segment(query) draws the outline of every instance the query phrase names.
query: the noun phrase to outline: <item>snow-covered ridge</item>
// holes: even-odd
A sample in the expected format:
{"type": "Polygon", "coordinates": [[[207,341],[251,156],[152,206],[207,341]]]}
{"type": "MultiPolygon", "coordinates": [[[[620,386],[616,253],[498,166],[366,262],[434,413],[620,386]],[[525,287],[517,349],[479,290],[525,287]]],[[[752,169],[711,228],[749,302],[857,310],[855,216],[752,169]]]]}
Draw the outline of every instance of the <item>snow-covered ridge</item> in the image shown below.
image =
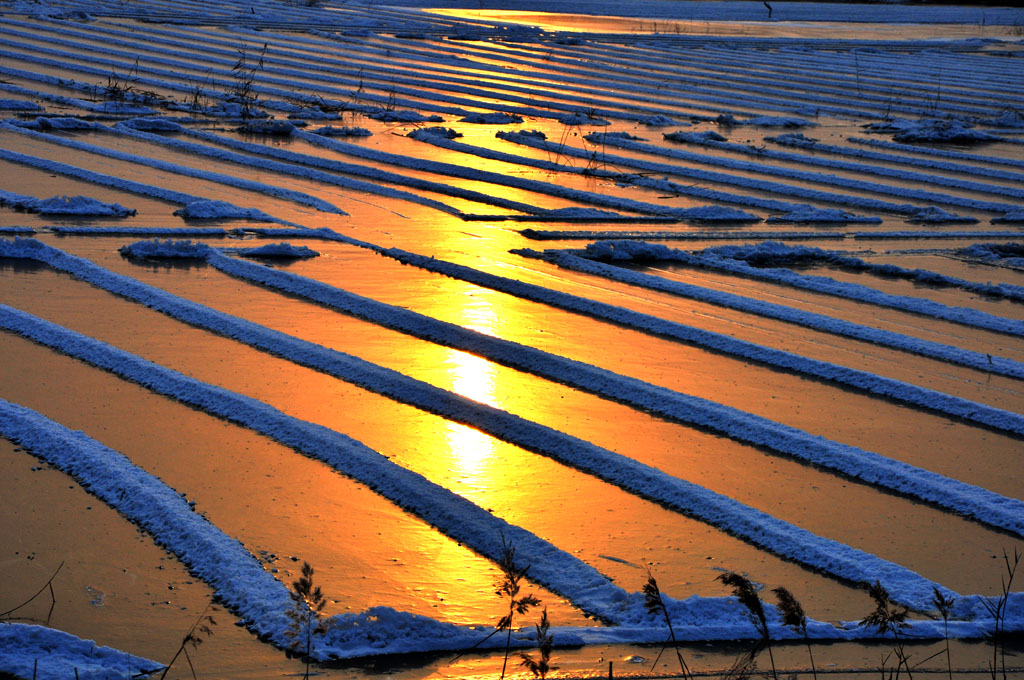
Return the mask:
{"type": "Polygon", "coordinates": [[[1021,322],[962,307],[951,307],[928,300],[887,294],[862,285],[841,282],[827,277],[801,274],[779,267],[765,268],[754,267],[730,255],[748,252],[724,246],[694,253],[669,248],[662,245],[628,241],[601,241],[588,246],[584,255],[590,258],[625,261],[630,259],[674,261],[773,282],[933,317],[953,322],[1016,336],[1024,336],[1024,326],[1021,322]]]}
{"type": "MultiPolygon", "coordinates": [[[[78,678],[82,680],[105,680],[111,677],[133,676],[161,669],[161,664],[107,647],[103,647],[64,632],[43,626],[11,622],[5,622],[0,625],[0,670],[22,678],[78,678]]],[[[25,411],[0,399],[0,435],[9,436],[14,430],[6,412],[13,412],[22,415],[25,411]]]]}
{"type": "MultiPolygon", "coordinates": [[[[980,353],[846,321],[825,315],[799,310],[786,306],[665,279],[657,276],[636,272],[578,256],[573,251],[546,251],[539,256],[562,267],[606,277],[636,285],[792,323],[817,330],[864,341],[976,369],[1024,380],[1024,364],[1006,358],[980,353]]],[[[1012,291],[1016,297],[1020,292],[1012,291]]]]}
{"type": "MultiPolygon", "coordinates": [[[[890,564],[876,565],[874,557],[816,536],[724,497],[578,439],[362,361],[208,309],[106,271],[32,241],[20,241],[0,252],[38,259],[93,283],[187,322],[229,336],[390,397],[473,426],[505,440],[572,465],[634,493],[701,518],[779,554],[850,581],[871,580],[873,571],[884,574],[895,595],[923,606],[932,587],[890,564]],[[875,570],[865,571],[866,564],[875,564],[875,570]]],[[[917,496],[942,477],[873,454],[833,443],[735,411],[735,424],[724,431],[758,443],[767,443],[824,465],[840,466],[851,475],[917,496]],[[760,438],[743,432],[760,426],[764,430],[760,438]],[[876,460],[876,472],[865,459],[876,460]]],[[[331,289],[331,295],[309,295],[310,290],[330,288],[319,284],[301,284],[301,279],[219,256],[211,248],[183,242],[165,242],[150,248],[177,257],[205,257],[231,272],[257,271],[261,282],[274,282],[288,292],[305,292],[313,299],[338,305],[347,297],[357,300],[362,310],[366,301],[331,289]],[[283,285],[281,281],[294,281],[301,285],[283,285]]],[[[664,402],[673,398],[673,392],[620,377],[624,388],[610,393],[607,386],[599,392],[653,409],[686,421],[686,409],[667,411],[664,402]]],[[[608,383],[617,376],[556,357],[541,356],[555,367],[543,371],[543,361],[528,365],[532,370],[583,386],[608,383]]],[[[480,351],[490,346],[513,345],[462,329],[448,332],[450,345],[480,351]],[[477,341],[472,344],[455,342],[454,333],[477,341]]],[[[701,423],[720,426],[733,410],[716,406],[688,397],[689,408],[700,407],[711,417],[701,423]]],[[[974,487],[964,498],[975,497],[973,503],[987,495],[995,502],[979,512],[994,519],[1001,512],[996,508],[1007,500],[974,487]]],[[[969,486],[947,479],[951,491],[941,502],[951,502],[958,488],[966,491],[969,486]]],[[[546,568],[532,574],[541,582],[561,593],[560,588],[545,580],[546,568]]],[[[397,309],[391,316],[413,318],[419,316],[397,309]]],[[[402,329],[409,327],[396,318],[389,325],[402,329]]],[[[616,615],[603,610],[599,616],[616,621],[616,615]]],[[[492,557],[501,553],[496,544],[493,552],[476,548],[492,557]]]]}

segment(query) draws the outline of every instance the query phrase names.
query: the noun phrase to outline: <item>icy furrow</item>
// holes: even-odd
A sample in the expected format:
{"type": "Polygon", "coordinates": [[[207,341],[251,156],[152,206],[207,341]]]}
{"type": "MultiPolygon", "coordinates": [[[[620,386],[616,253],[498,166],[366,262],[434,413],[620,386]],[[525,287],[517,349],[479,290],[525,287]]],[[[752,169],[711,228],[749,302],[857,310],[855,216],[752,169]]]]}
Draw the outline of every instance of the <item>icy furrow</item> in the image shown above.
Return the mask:
{"type": "MultiPolygon", "coordinates": [[[[761,159],[772,159],[884,177],[888,177],[918,184],[927,184],[1001,196],[1024,201],[1024,190],[1011,187],[986,184],[970,180],[921,173],[873,165],[851,162],[812,155],[786,152],[764,148],[754,148],[748,145],[715,140],[695,134],[681,131],[671,134],[672,141],[680,141],[703,147],[751,156],[761,159]]],[[[833,153],[843,153],[839,146],[822,149],[817,145],[808,147],[816,151],[824,150],[833,153]]],[[[630,144],[622,144],[612,141],[613,145],[632,148],[630,144]]],[[[1024,175],[1011,177],[1017,181],[1024,180],[1024,175]]],[[[884,159],[898,163],[903,159],[884,159]]],[[[600,132],[594,134],[599,138],[604,139],[600,132]]],[[[973,174],[981,174],[971,169],[966,169],[973,174]]],[[[663,155],[675,156],[672,152],[663,155]]]]}
{"type": "MultiPolygon", "coordinates": [[[[90,171],[79,167],[23,154],[0,148],[0,159],[32,167],[88,182],[144,196],[155,198],[172,203],[183,205],[208,199],[154,186],[90,171]]],[[[256,209],[245,209],[236,207],[240,212],[245,211],[250,215],[250,219],[255,219],[289,225],[292,223],[273,217],[256,209]]]]}
{"type": "MultiPolygon", "coordinates": [[[[24,242],[3,250],[41,261],[186,322],[219,333],[419,407],[471,425],[506,440],[574,466],[644,498],[660,502],[809,567],[856,583],[880,578],[899,600],[920,609],[927,602],[934,584],[904,568],[848,546],[818,536],[721,495],[589,443],[382,368],[177,298],[50,248],[24,242]]],[[[568,598],[585,611],[617,623],[637,622],[637,611],[620,611],[624,594],[593,569],[518,529],[345,437],[324,428],[292,419],[264,404],[182,376],[80,335],[81,343],[63,342],[60,349],[161,392],[246,426],[328,462],[492,560],[501,558],[501,536],[513,541],[531,565],[531,578],[568,598]],[[335,460],[332,453],[341,444],[345,444],[345,460],[335,460]],[[441,509],[454,500],[472,510],[441,509]],[[122,367],[129,358],[139,367],[129,373],[122,367]],[[107,353],[117,354],[117,360],[104,360],[107,353]],[[103,355],[88,347],[104,347],[103,355]],[[429,485],[430,494],[415,485],[429,485]]],[[[998,507],[1013,500],[850,447],[835,446],[858,459],[878,459],[878,471],[869,475],[888,480],[909,471],[917,486],[946,485],[948,498],[968,490],[978,508],[995,517],[1004,513],[998,507]]],[[[28,316],[10,309],[16,320],[5,319],[0,305],[0,323],[41,343],[52,335],[46,323],[41,331],[17,320],[28,316]]],[[[775,428],[812,440],[832,444],[774,424],[775,428]]],[[[655,387],[649,400],[658,404],[661,391],[655,387]]]]}
{"type": "Polygon", "coordinates": [[[948,306],[930,300],[889,294],[862,285],[837,281],[828,277],[805,275],[781,268],[759,268],[717,253],[695,254],[654,244],[645,244],[627,241],[604,241],[587,247],[587,257],[622,259],[632,256],[684,263],[693,266],[713,269],[759,280],[763,280],[908,312],[932,317],[964,325],[1020,337],[1024,337],[1024,322],[1003,318],[969,308],[948,306]]]}
{"type": "Polygon", "coordinates": [[[189,177],[197,178],[278,198],[311,207],[322,212],[343,215],[347,213],[326,201],[307,194],[264,183],[248,180],[243,178],[191,167],[147,157],[139,154],[130,154],[87,143],[72,138],[38,132],[0,121],[0,130],[20,134],[49,143],[110,158],[189,177]]]}
{"type": "MultiPolygon", "coordinates": [[[[348,436],[287,415],[265,403],[195,379],[5,305],[0,305],[0,325],[8,330],[206,412],[244,426],[325,463],[479,553],[498,563],[503,555],[502,538],[516,547],[518,558],[531,567],[530,578],[564,596],[587,613],[612,621],[625,622],[615,605],[626,600],[628,594],[590,566],[523,529],[502,520],[464,498],[399,465],[348,436]]],[[[225,600],[247,606],[238,613],[261,634],[271,634],[278,646],[287,647],[283,633],[287,626],[288,593],[238,542],[222,535],[214,540],[204,535],[179,555],[184,561],[193,551],[232,556],[230,561],[202,576],[217,589],[227,589],[225,600]],[[219,582],[218,574],[227,573],[245,570],[240,581],[219,582]]],[[[140,497],[139,511],[161,501],[146,495],[140,497]]],[[[109,475],[115,499],[120,493],[117,481],[121,474],[109,475]]],[[[168,490],[185,510],[189,507],[178,494],[168,490]]],[[[917,576],[917,590],[929,583],[917,576]]],[[[155,514],[176,516],[172,508],[155,514]]]]}
{"type": "Polygon", "coordinates": [[[796,309],[782,305],[675,281],[670,281],[657,276],[629,270],[580,257],[571,252],[550,250],[535,255],[564,268],[605,277],[626,283],[765,317],[779,320],[809,328],[975,369],[985,372],[1024,380],[1024,364],[1010,359],[980,353],[846,321],[825,315],[796,309]]]}
{"type": "MultiPolygon", "coordinates": [[[[1006,214],[1019,209],[1015,204],[990,202],[904,187],[894,187],[884,184],[774,166],[762,163],[748,162],[660,147],[597,133],[602,144],[703,165],[710,165],[735,170],[827,185],[835,187],[966,208],[1006,214]]],[[[625,157],[602,154],[602,162],[654,172],[681,175],[757,188],[771,183],[665,164],[642,161],[625,157]],[[705,173],[713,177],[704,177],[705,173]]],[[[787,185],[778,185],[782,187],[767,190],[859,207],[867,200],[856,196],[834,194],[787,185]]],[[[554,147],[539,140],[526,141],[521,133],[502,134],[502,138],[554,151],[554,147]]],[[[587,152],[567,147],[559,147],[561,153],[578,157],[590,157],[587,152]]]]}

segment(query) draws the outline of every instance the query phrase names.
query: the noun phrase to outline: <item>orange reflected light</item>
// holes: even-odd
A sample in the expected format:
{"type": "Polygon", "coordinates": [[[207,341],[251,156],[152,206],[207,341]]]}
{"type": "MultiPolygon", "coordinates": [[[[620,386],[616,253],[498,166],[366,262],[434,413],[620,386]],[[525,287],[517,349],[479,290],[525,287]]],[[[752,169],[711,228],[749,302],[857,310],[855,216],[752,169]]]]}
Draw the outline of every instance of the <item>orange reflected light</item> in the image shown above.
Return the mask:
{"type": "MultiPolygon", "coordinates": [[[[495,452],[496,442],[492,437],[470,427],[449,421],[446,426],[445,438],[450,448],[453,471],[462,482],[475,486],[486,484],[487,461],[495,452]]],[[[450,382],[450,389],[460,395],[481,403],[500,408],[495,395],[496,370],[492,363],[475,355],[452,349],[448,349],[445,364],[450,382]]],[[[468,296],[459,300],[465,304],[459,308],[460,325],[485,334],[494,335],[494,328],[499,319],[488,299],[468,296]]]]}

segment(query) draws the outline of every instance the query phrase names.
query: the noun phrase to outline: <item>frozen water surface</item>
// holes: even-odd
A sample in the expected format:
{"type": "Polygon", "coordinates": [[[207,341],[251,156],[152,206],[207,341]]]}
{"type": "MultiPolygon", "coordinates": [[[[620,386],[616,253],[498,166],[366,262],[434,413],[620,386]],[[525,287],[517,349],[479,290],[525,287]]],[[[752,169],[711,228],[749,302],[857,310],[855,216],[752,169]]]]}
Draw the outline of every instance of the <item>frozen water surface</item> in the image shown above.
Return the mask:
{"type": "MultiPolygon", "coordinates": [[[[314,655],[327,677],[497,676],[503,635],[452,661],[486,637],[506,606],[494,592],[503,542],[511,543],[554,627],[560,673],[592,676],[645,670],[626,657],[654,657],[668,630],[644,610],[640,589],[652,569],[694,669],[725,670],[754,630],[715,577],[738,571],[768,590],[783,584],[804,602],[819,667],[874,668],[886,643],[857,623],[872,607],[858,582],[878,580],[910,610],[917,659],[945,649],[931,602],[934,589],[955,596],[953,666],[984,671],[992,622],[982,598],[998,596],[1003,553],[1023,550],[1024,284],[1019,253],[1024,202],[1019,8],[772,2],[738,2],[580,3],[574,16],[541,2],[346,4],[335,2],[8,2],[0,12],[0,499],[3,509],[0,608],[24,600],[54,573],[55,606],[37,598],[0,632],[0,670],[41,677],[125,675],[169,662],[181,637],[210,603],[219,626],[191,658],[210,677],[273,678],[302,671],[300,660],[286,657],[288,590],[308,560],[326,596],[330,630],[315,639],[314,655]],[[272,254],[244,260],[238,248],[282,243],[272,254]],[[326,126],[361,128],[360,137],[314,134],[326,126]],[[121,247],[159,237],[142,258],[121,247]],[[289,245],[319,255],[286,260],[289,245]]],[[[775,653],[786,672],[810,670],[799,644],[775,653]]],[[[515,645],[530,647],[537,609],[516,620],[515,645]]],[[[1024,627],[1018,578],[1007,609],[1007,630],[1024,627]]],[[[170,676],[191,676],[180,658],[170,676]]]]}

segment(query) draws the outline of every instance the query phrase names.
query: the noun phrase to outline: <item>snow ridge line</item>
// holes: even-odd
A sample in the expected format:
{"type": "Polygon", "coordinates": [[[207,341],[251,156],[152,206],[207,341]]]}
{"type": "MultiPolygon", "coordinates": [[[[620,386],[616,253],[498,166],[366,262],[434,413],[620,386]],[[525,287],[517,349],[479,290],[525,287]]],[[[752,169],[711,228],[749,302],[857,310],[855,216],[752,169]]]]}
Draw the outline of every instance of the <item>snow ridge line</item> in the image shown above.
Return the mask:
{"type": "Polygon", "coordinates": [[[989,355],[881,329],[874,328],[813,312],[799,310],[791,307],[676,281],[671,281],[658,276],[629,270],[578,256],[570,251],[549,250],[539,254],[528,251],[515,251],[521,254],[538,257],[567,269],[600,276],[638,286],[790,323],[820,331],[975,369],[980,371],[1024,380],[1024,364],[1011,359],[989,355]]]}
{"type": "MultiPolygon", "coordinates": [[[[256,164],[265,169],[292,176],[296,176],[350,189],[400,199],[434,208],[447,214],[462,216],[462,211],[439,201],[401,190],[334,174],[344,173],[429,191],[521,212],[536,212],[538,208],[523,203],[489,195],[480,192],[407,176],[357,164],[348,163],[237,140],[203,131],[181,127],[177,132],[194,139],[257,155],[260,159],[205,145],[186,142],[138,130],[124,123],[118,123],[109,131],[171,148],[249,167],[256,164]]],[[[323,137],[296,130],[291,136],[315,143],[323,137]]]]}
{"type": "MultiPolygon", "coordinates": [[[[113,293],[125,296],[194,326],[210,330],[413,406],[477,428],[498,438],[566,463],[637,495],[664,504],[798,563],[852,582],[871,581],[880,577],[896,598],[918,608],[928,603],[933,584],[900,566],[814,534],[721,495],[585,441],[353,357],[303,341],[181,299],[34,241],[20,244],[0,241],[0,253],[38,260],[113,293]]],[[[538,566],[545,550],[532,550],[529,542],[519,542],[532,565],[531,578],[566,596],[578,606],[609,620],[623,622],[621,617],[636,617],[636,613],[617,613],[612,604],[622,599],[609,584],[590,582],[596,575],[575,573],[564,564],[538,566]]],[[[437,523],[428,509],[426,516],[416,509],[411,510],[452,537],[458,537],[479,552],[497,561],[502,553],[500,526],[467,537],[464,519],[454,532],[437,523]]],[[[875,456],[886,465],[873,476],[885,480],[909,468],[920,478],[945,479],[930,473],[855,449],[856,455],[875,456]]],[[[256,420],[247,426],[306,452],[305,438],[283,440],[277,430],[265,431],[266,418],[256,420]]],[[[970,487],[975,498],[1003,498],[976,487],[970,487]]],[[[347,469],[343,470],[376,490],[374,471],[368,481],[347,469]]],[[[215,413],[236,421],[232,410],[220,405],[215,413]]],[[[133,379],[151,388],[152,379],[143,372],[133,379]]],[[[999,511],[989,517],[1003,526],[999,511]]],[[[652,401],[656,402],[666,390],[658,390],[652,401]]],[[[318,457],[320,449],[313,445],[311,455],[318,457]]],[[[989,515],[980,505],[974,509],[989,515]]],[[[1001,500],[988,505],[997,508],[1001,500]]]]}
{"type": "Polygon", "coordinates": [[[912,145],[884,140],[854,137],[849,137],[846,141],[872,147],[946,158],[983,163],[988,163],[1014,167],[1024,168],[1024,160],[1015,159],[969,153],[920,145],[912,145]]]}
{"type": "MultiPolygon", "coordinates": [[[[624,620],[609,605],[626,600],[628,594],[590,566],[522,528],[502,520],[464,498],[395,463],[365,445],[341,433],[287,415],[263,402],[189,377],[101,342],[4,305],[0,305],[0,327],[137,383],[146,388],[248,428],[325,463],[430,524],[454,540],[460,541],[497,563],[503,553],[501,538],[515,545],[521,562],[531,564],[530,578],[564,596],[587,613],[618,623],[624,620]]],[[[279,627],[264,622],[281,620],[276,639],[281,646],[281,632],[286,627],[285,604],[247,615],[247,622],[262,622],[263,632],[272,632],[279,627]]],[[[271,595],[256,600],[281,600],[271,595]]],[[[288,599],[287,590],[282,588],[285,603],[288,599]]]]}
{"type": "MultiPolygon", "coordinates": [[[[859,78],[860,89],[853,90],[859,81],[851,75],[853,70],[843,65],[829,69],[818,63],[818,70],[812,71],[800,67],[812,61],[820,52],[802,53],[803,63],[785,59],[783,50],[772,50],[772,62],[757,62],[761,51],[744,50],[745,60],[734,59],[734,54],[708,54],[708,49],[694,48],[670,53],[646,46],[633,45],[629,55],[635,59],[650,60],[651,65],[670,74],[680,70],[701,75],[711,71],[722,74],[724,82],[745,82],[756,87],[763,83],[776,84],[781,80],[792,86],[801,85],[806,90],[822,90],[847,95],[847,104],[851,101],[850,96],[856,93],[858,102],[865,92],[888,96],[892,94],[893,78],[885,82],[862,72],[859,78]],[[831,77],[823,77],[823,72],[831,71],[831,77]]],[[[993,95],[1006,92],[977,92],[982,88],[966,89],[943,82],[942,101],[982,106],[993,106],[993,95]]],[[[921,106],[934,104],[935,84],[919,85],[903,80],[899,85],[903,99],[921,106]]],[[[588,44],[583,48],[576,47],[577,53],[590,56],[595,54],[617,56],[622,54],[606,47],[588,44]]],[[[833,66],[831,61],[826,65],[833,66]]]]}
{"type": "MultiPolygon", "coordinates": [[[[923,184],[954,188],[1024,200],[1024,190],[998,185],[994,185],[962,179],[896,169],[836,159],[764,148],[757,148],[733,142],[714,140],[691,133],[680,131],[671,134],[671,139],[709,148],[757,157],[787,161],[803,164],[893,178],[923,184]]],[[[831,153],[846,153],[840,147],[812,144],[805,147],[818,151],[827,151],[831,153]]],[[[985,168],[961,168],[959,172],[969,172],[978,176],[985,168]]],[[[891,162],[903,162],[903,159],[889,157],[883,159],[891,162]]],[[[1024,179],[1022,175],[1014,175],[1009,178],[1018,182],[1024,179]]],[[[860,150],[865,156],[870,153],[859,149],[851,149],[851,156],[860,150]]],[[[782,144],[777,138],[766,138],[766,140],[782,144]]],[[[601,133],[594,133],[602,138],[601,133]]]]}
{"type": "MultiPolygon", "coordinates": [[[[207,199],[200,197],[91,171],[83,168],[15,152],[0,148],[0,159],[36,168],[99,185],[182,205],[207,199]]],[[[269,222],[298,227],[299,225],[268,215],[256,209],[246,209],[255,218],[269,222]]]]}
{"type": "MultiPolygon", "coordinates": [[[[577,174],[581,174],[587,169],[489,149],[447,139],[420,131],[413,131],[408,136],[414,140],[455,151],[524,166],[577,174]]],[[[753,196],[745,196],[702,187],[672,184],[671,190],[677,194],[776,211],[789,212],[800,208],[798,204],[753,196]]],[[[657,215],[674,215],[686,210],[607,196],[603,196],[601,202],[586,201],[606,207],[616,208],[657,215]]],[[[590,169],[593,176],[612,178],[643,186],[659,188],[668,183],[661,180],[599,169],[590,169]]],[[[545,187],[555,187],[551,190],[529,187],[533,191],[584,201],[576,196],[572,189],[546,183],[545,187]]],[[[569,149],[559,147],[548,149],[556,154],[569,149]]],[[[505,178],[509,180],[528,181],[520,178],[505,178]]],[[[492,179],[496,184],[502,180],[492,179]]],[[[590,156],[579,156],[589,160],[590,156]]],[[[498,137],[504,139],[499,132],[498,137]]]]}
{"type": "MultiPolygon", "coordinates": [[[[401,262],[522,298],[608,321],[644,332],[656,334],[807,377],[847,386],[913,406],[1017,436],[1024,436],[1024,416],[895,380],[743,341],[721,334],[705,331],[637,312],[530,284],[489,274],[460,265],[391,248],[378,250],[381,254],[401,262]]],[[[750,434],[748,426],[722,429],[721,425],[700,422],[701,426],[713,428],[734,439],[772,448],[772,444],[750,434]]],[[[687,422],[694,422],[690,413],[661,414],[687,422]]],[[[781,453],[800,457],[804,455],[788,448],[781,453]]],[[[660,414],[658,404],[652,404],[644,409],[660,414]]],[[[861,476],[854,471],[841,470],[846,475],[861,476]]],[[[829,463],[814,461],[819,465],[835,467],[829,463]]],[[[871,483],[885,483],[883,478],[871,483]]]]}
{"type": "Polygon", "coordinates": [[[634,241],[602,241],[588,246],[584,253],[585,257],[602,258],[610,256],[614,250],[618,259],[625,258],[628,252],[633,251],[642,257],[682,263],[697,267],[726,272],[753,279],[762,280],[916,314],[928,316],[963,325],[1024,338],[1024,322],[1008,319],[968,308],[949,306],[929,300],[889,294],[858,284],[837,281],[828,277],[802,274],[783,268],[757,268],[738,260],[712,252],[692,254],[682,250],[634,241]]]}
{"type": "MultiPolygon", "coordinates": [[[[907,199],[925,201],[971,209],[1000,213],[1010,213],[1019,209],[1018,205],[965,198],[929,191],[889,186],[885,184],[775,166],[712,156],[674,149],[667,149],[607,135],[596,133],[602,144],[674,159],[735,170],[775,176],[787,179],[814,182],[845,189],[877,193],[907,199]]],[[[614,156],[602,155],[603,161],[616,165],[728,183],[863,208],[873,207],[907,213],[907,206],[881,207],[884,202],[850,195],[828,193],[823,191],[728,175],[712,171],[696,170],[684,167],[614,156]]],[[[502,138],[551,151],[550,144],[535,139],[531,140],[519,133],[498,133],[502,138]]],[[[590,155],[570,147],[561,148],[561,153],[585,158],[590,155]]]]}
{"type": "MultiPolygon", "coordinates": [[[[781,134],[783,135],[764,137],[765,141],[782,146],[843,156],[924,168],[932,170],[946,171],[1024,183],[1024,174],[985,167],[978,165],[971,165],[919,158],[907,155],[896,155],[867,149],[843,147],[793,135],[781,134]]],[[[749,147],[744,147],[749,151],[749,147]]]]}
{"type": "MultiPolygon", "coordinates": [[[[808,256],[808,261],[836,266],[850,271],[865,272],[943,287],[956,288],[988,296],[1001,297],[1019,302],[1024,301],[1024,287],[1011,284],[997,283],[981,283],[944,275],[929,270],[905,268],[890,264],[868,262],[862,259],[845,254],[841,251],[827,251],[816,248],[782,246],[779,253],[784,256],[787,251],[803,256],[808,256]]],[[[757,247],[766,247],[768,242],[757,247]]]]}
{"type": "MultiPolygon", "coordinates": [[[[686,209],[665,207],[661,205],[578,190],[556,184],[458,165],[392,154],[299,131],[296,136],[317,145],[337,152],[380,162],[462,178],[487,182],[501,186],[506,186],[577,201],[582,203],[646,214],[671,216],[685,213],[686,209]]],[[[424,135],[415,133],[410,135],[413,139],[434,144],[438,136],[428,134],[424,135]]],[[[515,160],[509,161],[522,165],[534,165],[529,158],[512,156],[515,160]]],[[[580,172],[565,166],[557,166],[559,170],[580,172]]],[[[538,208],[531,208],[530,212],[538,212],[538,208]]],[[[447,146],[439,142],[437,146],[447,146]]],[[[547,161],[536,161],[542,164],[547,161]]]]}
{"type": "Polygon", "coordinates": [[[175,174],[202,179],[293,202],[327,213],[342,215],[349,214],[328,202],[305,193],[286,189],[278,186],[253,181],[238,177],[195,168],[134,154],[130,154],[83,142],[75,139],[42,133],[0,121],[0,130],[16,133],[69,148],[153,168],[175,174]]]}

